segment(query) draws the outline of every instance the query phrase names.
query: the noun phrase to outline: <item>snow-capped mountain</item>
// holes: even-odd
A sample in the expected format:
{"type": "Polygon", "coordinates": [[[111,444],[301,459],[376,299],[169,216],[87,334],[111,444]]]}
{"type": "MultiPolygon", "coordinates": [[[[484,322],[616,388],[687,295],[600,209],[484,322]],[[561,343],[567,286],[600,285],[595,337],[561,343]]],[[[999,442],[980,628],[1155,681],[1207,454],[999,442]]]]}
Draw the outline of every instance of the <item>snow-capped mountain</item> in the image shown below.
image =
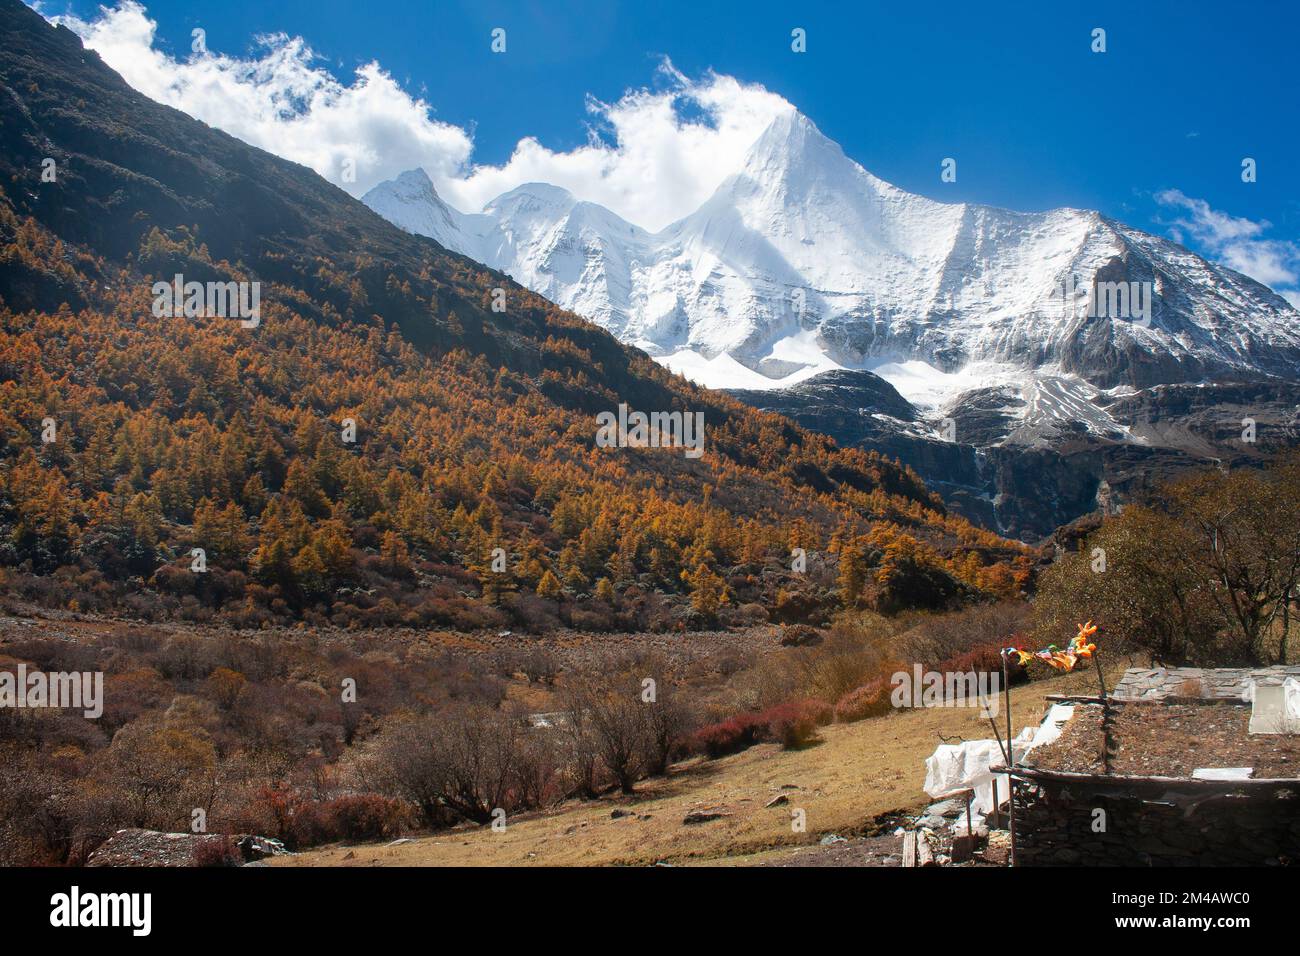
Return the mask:
{"type": "Polygon", "coordinates": [[[634,270],[650,257],[651,235],[601,206],[576,200],[567,190],[546,184],[528,183],[500,196],[478,214],[463,214],[441,200],[424,170],[416,168],[375,187],[362,198],[373,210],[407,231],[433,238],[446,247],[500,270],[535,291],[622,337],[629,326],[634,270]]]}
{"type": "Polygon", "coordinates": [[[421,169],[370,190],[363,200],[391,222],[492,266],[708,385],[757,388],[787,385],[826,368],[875,369],[925,406],[960,393],[972,373],[1015,380],[1028,368],[1106,388],[1192,380],[1229,373],[1293,374],[1300,365],[1300,314],[1270,289],[1165,240],[1130,229],[1095,212],[1067,209],[1024,214],[985,206],[937,202],[893,187],[864,170],[801,114],[791,110],[777,118],[752,146],[740,168],[695,212],[654,235],[553,185],[525,184],[493,201],[479,214],[462,214],[442,201],[421,169]],[[1125,284],[1137,300],[1145,292],[1149,315],[1089,317],[1086,300],[1067,300],[1067,290],[1090,290],[1097,281],[1125,284]]]}
{"type": "MultiPolygon", "coordinates": [[[[792,110],[776,118],[750,148],[739,168],[692,214],[654,234],[552,185],[523,184],[476,213],[463,214],[442,201],[421,169],[371,189],[363,202],[399,226],[491,266],[707,386],[743,390],[748,402],[764,391],[787,390],[789,400],[772,395],[772,404],[794,415],[800,396],[856,395],[861,389],[794,390],[798,384],[827,371],[875,372],[915,410],[905,435],[941,437],[979,449],[1007,446],[1050,448],[1081,439],[1142,447],[1167,440],[1170,431],[1137,426],[1124,413],[1145,390],[1166,385],[1255,381],[1290,383],[1300,378],[1300,313],[1270,288],[1169,242],[1083,209],[1022,213],[982,205],[941,203],[894,187],[860,167],[803,115],[792,110]]],[[[1002,499],[1007,489],[972,485],[971,495],[1002,499]]],[[[862,438],[879,444],[879,429],[862,438]]],[[[981,516],[1005,531],[1003,520],[981,516]]]]}

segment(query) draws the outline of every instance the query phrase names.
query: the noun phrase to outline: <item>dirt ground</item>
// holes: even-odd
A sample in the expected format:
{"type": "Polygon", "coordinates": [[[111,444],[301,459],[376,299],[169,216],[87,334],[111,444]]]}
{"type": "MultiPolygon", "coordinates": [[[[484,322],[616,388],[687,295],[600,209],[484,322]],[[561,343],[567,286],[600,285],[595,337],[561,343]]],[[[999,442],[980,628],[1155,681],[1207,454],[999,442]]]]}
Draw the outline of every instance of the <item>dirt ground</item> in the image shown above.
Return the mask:
{"type": "MultiPolygon", "coordinates": [[[[1253,767],[1256,778],[1300,778],[1300,740],[1292,735],[1247,735],[1251,711],[1250,706],[1227,703],[1199,704],[1166,704],[1151,702],[1115,706],[1112,718],[1113,757],[1110,772],[1121,775],[1190,777],[1197,768],[1253,767]]],[[[1101,773],[1103,769],[1102,707],[1096,705],[1078,707],[1057,741],[1034,751],[1034,764],[1043,768],[1070,772],[1101,773]]]]}
{"type": "MultiPolygon", "coordinates": [[[[787,865],[886,865],[898,820],[931,802],[922,789],[925,759],[944,740],[988,738],[992,730],[976,708],[913,709],[870,720],[823,728],[821,743],[799,751],[783,751],[778,744],[764,744],[716,761],[696,759],[675,767],[668,778],[641,783],[635,796],[569,803],[549,811],[511,818],[500,833],[488,827],[462,828],[386,845],[331,846],[275,859],[271,865],[294,866],[787,865]],[[846,844],[819,845],[828,836],[848,837],[846,844]],[[796,833],[794,811],[803,811],[804,831],[796,833]],[[688,813],[709,817],[705,822],[684,823],[688,813]]],[[[1062,676],[1018,687],[1011,692],[1014,729],[1039,722],[1045,711],[1045,693],[1091,693],[1096,677],[1088,673],[1062,676]]]]}

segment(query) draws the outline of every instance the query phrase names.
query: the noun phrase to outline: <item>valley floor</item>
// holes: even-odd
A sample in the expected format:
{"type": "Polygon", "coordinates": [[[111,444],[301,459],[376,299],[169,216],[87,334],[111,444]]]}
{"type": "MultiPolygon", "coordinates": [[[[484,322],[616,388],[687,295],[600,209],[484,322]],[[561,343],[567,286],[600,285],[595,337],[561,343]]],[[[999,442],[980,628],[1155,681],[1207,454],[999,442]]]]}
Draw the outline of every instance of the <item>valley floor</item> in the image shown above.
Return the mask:
{"type": "MultiPolygon", "coordinates": [[[[508,821],[502,833],[487,827],[460,828],[393,844],[335,845],[274,859],[273,866],[441,866],[740,865],[896,865],[899,839],[889,836],[902,818],[931,802],[922,789],[926,759],[943,740],[989,738],[990,727],[975,708],[906,710],[880,718],[822,728],[822,743],[797,751],[785,751],[775,744],[761,744],[739,754],[712,761],[696,759],[675,766],[667,778],[639,783],[635,796],[567,803],[553,811],[523,815],[508,821]],[[792,833],[792,810],[805,810],[806,832],[792,833]],[[829,835],[860,839],[821,847],[820,841],[829,835]],[[719,815],[703,822],[683,823],[690,814],[719,815]],[[767,806],[783,794],[788,802],[767,806]]],[[[1046,693],[1095,693],[1095,674],[1090,670],[1017,687],[1011,694],[1015,730],[1042,719],[1046,693]]]]}

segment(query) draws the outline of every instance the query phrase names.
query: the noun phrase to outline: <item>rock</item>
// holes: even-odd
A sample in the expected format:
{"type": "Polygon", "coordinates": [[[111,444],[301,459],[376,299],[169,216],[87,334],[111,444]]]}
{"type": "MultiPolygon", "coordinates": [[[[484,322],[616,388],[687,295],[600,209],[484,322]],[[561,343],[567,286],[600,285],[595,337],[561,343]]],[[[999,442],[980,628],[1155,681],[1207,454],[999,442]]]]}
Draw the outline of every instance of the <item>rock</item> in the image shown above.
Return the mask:
{"type": "Polygon", "coordinates": [[[197,834],[183,832],[171,833],[135,828],[119,829],[94,851],[87,860],[87,866],[187,867],[196,865],[196,852],[213,855],[211,859],[201,861],[215,864],[224,859],[227,864],[234,865],[257,861],[265,857],[281,855],[287,852],[280,841],[255,835],[197,834]],[[220,849],[224,842],[227,850],[220,849]]]}
{"type": "Polygon", "coordinates": [[[765,808],[770,808],[787,804],[789,803],[789,799],[787,795],[781,794],[774,797],[765,804],[765,808]]]}
{"type": "Polygon", "coordinates": [[[618,819],[634,815],[631,812],[617,807],[616,809],[612,810],[610,814],[611,819],[618,819]]]}
{"type": "Polygon", "coordinates": [[[819,845],[824,846],[828,846],[848,841],[843,837],[836,834],[831,834],[824,837],[819,841],[819,845]]]}
{"type": "Polygon", "coordinates": [[[717,811],[701,811],[690,811],[683,819],[683,824],[690,825],[698,824],[712,821],[727,816],[725,813],[717,811]]]}
{"type": "Polygon", "coordinates": [[[952,845],[951,860],[955,863],[960,863],[973,858],[977,838],[963,834],[954,836],[952,845]]]}
{"type": "Polygon", "coordinates": [[[931,867],[939,865],[932,848],[928,839],[924,834],[919,834],[917,841],[917,867],[931,867]]]}
{"type": "Polygon", "coordinates": [[[955,818],[965,813],[965,804],[963,800],[947,799],[932,804],[926,808],[925,812],[927,816],[955,818]]]}
{"type": "Polygon", "coordinates": [[[269,856],[283,855],[288,852],[281,841],[260,836],[247,835],[236,838],[238,847],[245,860],[257,860],[269,856]]]}

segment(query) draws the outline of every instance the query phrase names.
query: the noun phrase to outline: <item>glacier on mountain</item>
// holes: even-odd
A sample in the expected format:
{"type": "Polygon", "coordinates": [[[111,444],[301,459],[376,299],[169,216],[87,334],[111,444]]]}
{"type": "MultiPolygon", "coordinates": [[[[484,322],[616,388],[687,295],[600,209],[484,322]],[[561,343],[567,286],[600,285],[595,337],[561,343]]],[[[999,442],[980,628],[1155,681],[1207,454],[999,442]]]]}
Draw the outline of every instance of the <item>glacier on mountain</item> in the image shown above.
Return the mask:
{"type": "Polygon", "coordinates": [[[939,420],[969,395],[995,388],[1006,394],[1013,424],[1004,439],[1030,442],[1049,437],[1061,423],[1081,423],[1096,434],[1126,436],[1102,406],[1121,391],[1172,383],[1261,377],[1295,379],[1300,365],[1300,313],[1268,287],[1166,240],[1129,228],[1096,212],[1070,209],[1023,213],[974,204],[938,202],[894,187],[865,170],[793,109],[775,119],[709,199],[690,215],[653,234],[554,185],[527,183],[497,198],[478,213],[462,213],[441,200],[424,171],[412,170],[367,192],[363,202],[392,222],[500,271],[706,386],[755,390],[791,387],[823,371],[873,370],[929,418],[939,420]],[[1096,290],[1100,284],[1132,284],[1150,293],[1150,312],[1140,320],[1070,301],[1068,289],[1096,290]]]}

